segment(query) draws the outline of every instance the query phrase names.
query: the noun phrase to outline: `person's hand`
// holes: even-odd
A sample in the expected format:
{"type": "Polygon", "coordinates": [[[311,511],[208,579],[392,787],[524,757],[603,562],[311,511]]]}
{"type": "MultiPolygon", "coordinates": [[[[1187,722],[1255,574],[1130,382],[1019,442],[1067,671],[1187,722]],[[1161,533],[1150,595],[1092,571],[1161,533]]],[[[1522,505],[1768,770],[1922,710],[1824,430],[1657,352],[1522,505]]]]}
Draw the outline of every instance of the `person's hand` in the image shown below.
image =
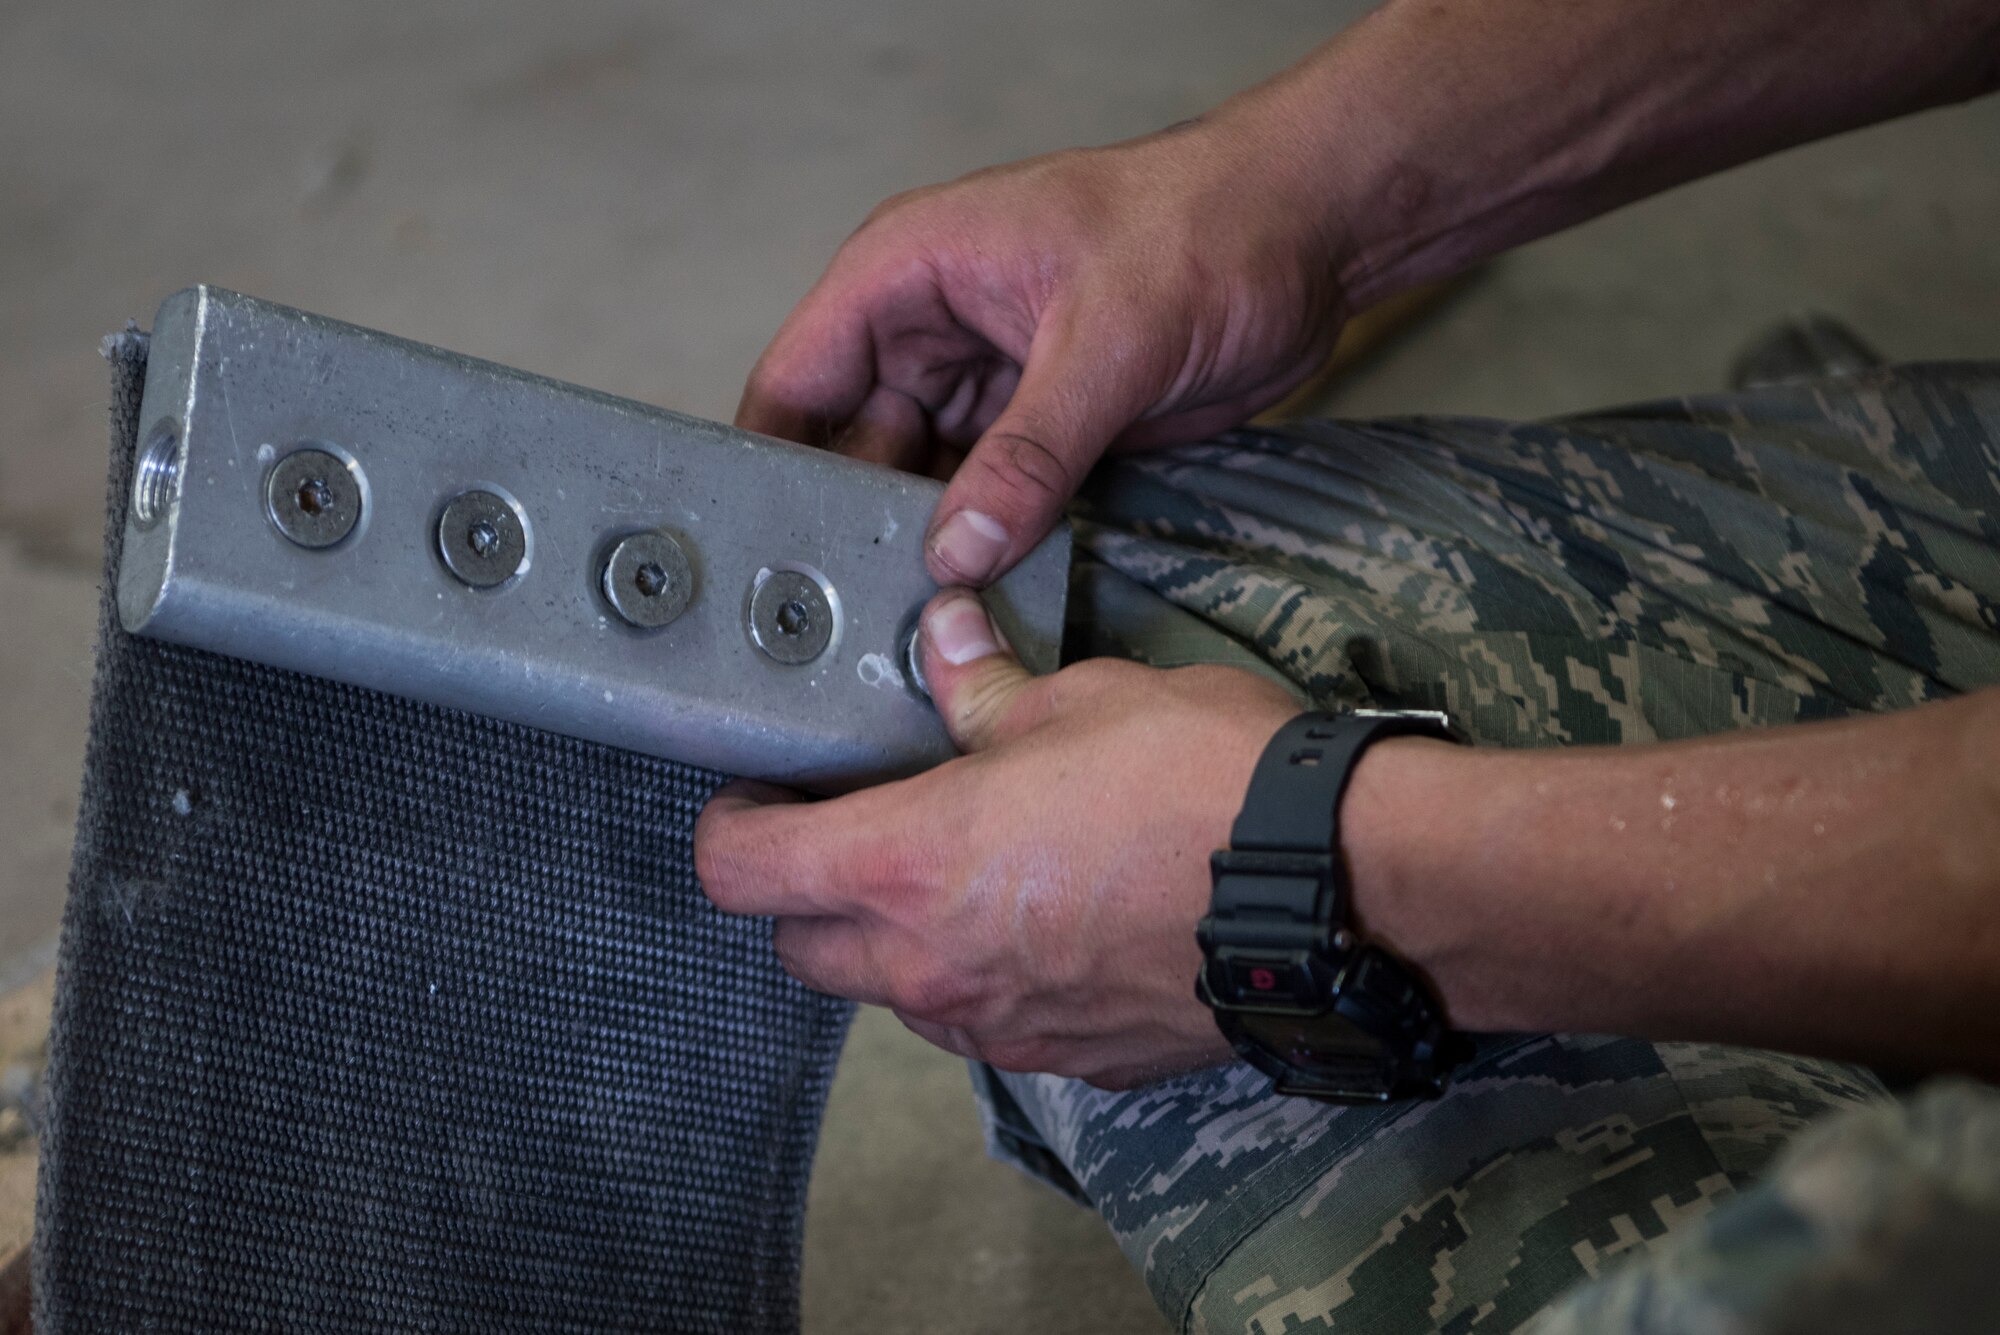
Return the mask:
{"type": "Polygon", "coordinates": [[[1246,117],[1221,114],[1137,141],[1031,159],[888,199],[842,247],[817,285],[790,315],[750,375],[736,419],[740,427],[951,480],[926,535],[927,563],[940,584],[986,585],[1034,548],[1106,447],[1135,448],[1195,440],[1235,426],[1303,382],[1329,353],[1343,313],[1328,208],[1283,136],[1246,117]]]}
{"type": "Polygon", "coordinates": [[[1298,707],[1282,688],[1237,668],[1201,667],[1164,671],[1113,660],[1090,660],[1036,679],[1003,647],[976,594],[952,588],[925,609],[922,638],[924,676],[955,740],[968,754],[913,778],[818,803],[769,785],[738,782],[720,791],[702,814],[695,835],[695,867],[711,900],[727,912],[776,915],[776,951],[793,975],[818,990],[892,1008],[912,1030],[947,1050],[1010,1070],[1051,1071],[1121,1088],[1226,1059],[1230,1052],[1193,988],[1201,957],[1193,933],[1209,902],[1208,854],[1223,846],[1262,748],[1298,707]]]}

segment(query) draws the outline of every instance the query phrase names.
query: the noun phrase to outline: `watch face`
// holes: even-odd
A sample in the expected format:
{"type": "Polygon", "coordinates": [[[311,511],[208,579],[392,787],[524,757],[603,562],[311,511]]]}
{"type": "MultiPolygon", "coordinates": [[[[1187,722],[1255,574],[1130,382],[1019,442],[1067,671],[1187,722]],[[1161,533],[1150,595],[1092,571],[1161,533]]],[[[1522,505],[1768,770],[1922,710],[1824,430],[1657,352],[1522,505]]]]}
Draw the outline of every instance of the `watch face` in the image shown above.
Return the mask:
{"type": "Polygon", "coordinates": [[[1346,1069],[1357,1059],[1373,1062],[1380,1059],[1384,1050],[1381,1042],[1335,1013],[1308,1016],[1239,1012],[1233,1018],[1243,1033],[1288,1064],[1303,1070],[1346,1069]]]}

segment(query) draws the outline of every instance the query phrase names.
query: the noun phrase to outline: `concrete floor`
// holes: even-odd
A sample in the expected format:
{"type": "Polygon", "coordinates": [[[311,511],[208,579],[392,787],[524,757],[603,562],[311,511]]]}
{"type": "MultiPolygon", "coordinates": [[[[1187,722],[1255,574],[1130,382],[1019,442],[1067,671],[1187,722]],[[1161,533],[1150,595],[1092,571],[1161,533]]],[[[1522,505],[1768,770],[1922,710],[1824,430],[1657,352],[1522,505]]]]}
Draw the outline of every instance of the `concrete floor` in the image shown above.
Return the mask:
{"type": "MultiPolygon", "coordinates": [[[[1034,0],[1004,7],[964,0],[859,0],[843,5],[349,3],[337,6],[115,5],[0,6],[0,723],[0,988],[34,975],[57,925],[84,724],[101,509],[103,375],[95,340],[194,280],[228,286],[659,404],[726,418],[754,355],[845,234],[883,194],[1012,156],[1141,132],[1192,113],[1292,58],[1368,6],[1355,0],[1034,0]]],[[[2000,355],[2000,101],[1849,136],[1681,191],[1513,256],[1335,395],[1337,411],[1540,414],[1718,384],[1734,343],[1759,323],[1800,306],[1835,311],[1900,358],[2000,355]]],[[[814,1188],[806,1276],[807,1328],[818,1331],[1158,1330],[1158,1317],[1094,1220],[981,1157],[959,1066],[874,1013],[863,1018],[837,1083],[814,1188]]]]}

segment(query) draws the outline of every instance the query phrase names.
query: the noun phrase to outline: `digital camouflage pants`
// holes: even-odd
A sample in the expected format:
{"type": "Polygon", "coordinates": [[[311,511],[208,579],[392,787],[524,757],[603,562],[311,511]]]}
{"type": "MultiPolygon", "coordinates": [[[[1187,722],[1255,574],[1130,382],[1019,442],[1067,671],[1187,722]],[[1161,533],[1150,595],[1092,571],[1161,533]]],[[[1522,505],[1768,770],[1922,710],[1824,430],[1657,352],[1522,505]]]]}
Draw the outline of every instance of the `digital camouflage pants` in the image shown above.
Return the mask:
{"type": "MultiPolygon", "coordinates": [[[[1079,506],[1078,534],[1093,563],[1080,570],[1073,649],[1171,665],[1224,662],[1278,676],[1313,705],[1446,708],[1486,746],[1626,744],[1911,706],[2000,681],[2000,365],[1937,365],[1524,425],[1455,419],[1299,424],[1107,464],[1079,506]]],[[[1866,1310],[1841,1284],[1902,1246],[1918,1268],[1887,1289],[1899,1304],[1960,1300],[1947,1277],[1920,1277],[1969,1235],[2000,1256],[2000,1097],[1974,1084],[1947,1085],[1898,1106],[1871,1072],[1833,1062],[1717,1046],[1589,1036],[1489,1036],[1442,1100],[1345,1109],[1276,1096],[1242,1063],[1116,1094],[1060,1078],[975,1070],[993,1149],[1102,1213],[1177,1330],[1218,1332],[1510,1330],[1532,1320],[1548,1331],[1847,1329],[1809,1316],[1866,1310]],[[1860,1106],[1777,1161],[1808,1122],[1860,1106]]],[[[1955,1273],[1998,1304],[1982,1262],[1955,1273]]]]}

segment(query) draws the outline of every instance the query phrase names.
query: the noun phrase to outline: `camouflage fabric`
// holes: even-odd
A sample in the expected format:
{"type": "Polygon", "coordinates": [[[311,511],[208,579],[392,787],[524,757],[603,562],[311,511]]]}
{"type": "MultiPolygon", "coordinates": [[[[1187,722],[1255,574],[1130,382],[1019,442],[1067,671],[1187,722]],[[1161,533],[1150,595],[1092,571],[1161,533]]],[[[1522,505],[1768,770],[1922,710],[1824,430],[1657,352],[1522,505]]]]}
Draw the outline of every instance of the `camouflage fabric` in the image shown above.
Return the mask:
{"type": "Polygon", "coordinates": [[[2000,1091],[1963,1081],[1939,1081],[1904,1104],[1875,1105],[1817,1123],[1783,1153],[1757,1188],[1732,1198],[1643,1258],[1567,1295],[1530,1325],[1533,1335],[1586,1335],[1633,1330],[1678,1335],[1759,1330],[1777,1335],[1822,1335],[1826,1332],[1991,1332],[2000,1329],[2000,1287],[1992,1263],[2000,1253],[2000,1091]]]}
{"type": "MultiPolygon", "coordinates": [[[[1231,662],[1283,679],[1306,703],[1449,709],[1482,745],[1626,744],[1914,705],[2000,680],[2000,366],[1943,364],[1525,425],[1451,419],[1301,424],[1113,462],[1098,472],[1078,511],[1079,537],[1096,563],[1078,572],[1071,652],[1119,654],[1160,665],[1231,662]]],[[[1888,1097],[1871,1074],[1830,1062],[1708,1046],[1577,1036],[1493,1036],[1440,1102],[1340,1109],[1271,1095],[1263,1078],[1241,1064],[1115,1095],[1059,1078],[977,1070],[992,1149],[1103,1213],[1176,1329],[1199,1331],[1511,1331],[1581,1282],[1699,1235],[1810,1119],[1888,1097]]],[[[1595,1308],[1570,1300],[1576,1330],[1651,1329],[1658,1296],[1635,1279],[1595,1308]]]]}
{"type": "Polygon", "coordinates": [[[1166,663],[1260,658],[1321,706],[1373,704],[1450,709],[1480,742],[1507,746],[1640,742],[1914,704],[1993,682],[2000,666],[2000,367],[1911,367],[1860,377],[1527,425],[1444,419],[1300,424],[1117,461],[1096,476],[1078,523],[1083,547],[1107,569],[1191,617],[1164,646],[1123,630],[1125,603],[1108,618],[1095,593],[1110,575],[1091,576],[1078,602],[1090,648],[1166,663]]]}

